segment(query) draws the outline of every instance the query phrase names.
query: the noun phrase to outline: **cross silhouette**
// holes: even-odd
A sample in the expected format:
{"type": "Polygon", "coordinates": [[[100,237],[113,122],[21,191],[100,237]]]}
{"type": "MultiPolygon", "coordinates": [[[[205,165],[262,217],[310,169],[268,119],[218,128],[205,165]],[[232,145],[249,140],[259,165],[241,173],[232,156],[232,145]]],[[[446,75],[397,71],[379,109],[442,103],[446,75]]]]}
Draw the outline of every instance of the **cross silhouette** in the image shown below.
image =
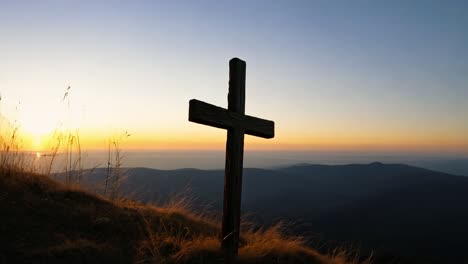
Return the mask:
{"type": "Polygon", "coordinates": [[[246,62],[234,57],[229,63],[230,69],[229,82],[228,109],[221,108],[195,99],[190,100],[189,105],[189,121],[219,128],[227,129],[226,158],[225,169],[224,192],[224,201],[222,231],[222,248],[225,254],[225,259],[227,263],[232,263],[237,255],[239,243],[241,198],[244,143],[244,134],[267,138],[274,138],[274,122],[246,115],[245,114],[245,86],[246,62]]]}

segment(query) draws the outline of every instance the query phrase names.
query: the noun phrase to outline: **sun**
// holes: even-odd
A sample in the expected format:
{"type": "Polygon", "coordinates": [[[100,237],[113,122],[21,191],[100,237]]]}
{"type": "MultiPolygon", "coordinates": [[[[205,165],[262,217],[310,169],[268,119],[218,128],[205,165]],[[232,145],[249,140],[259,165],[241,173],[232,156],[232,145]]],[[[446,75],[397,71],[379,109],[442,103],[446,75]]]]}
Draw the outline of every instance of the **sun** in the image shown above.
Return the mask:
{"type": "Polygon", "coordinates": [[[54,131],[57,126],[53,119],[48,117],[47,115],[41,115],[39,116],[31,114],[29,115],[24,115],[19,121],[19,127],[22,134],[24,138],[24,147],[29,150],[34,151],[42,151],[46,146],[47,141],[50,136],[54,131]]]}
{"type": "Polygon", "coordinates": [[[25,118],[20,124],[23,129],[26,133],[31,135],[37,140],[39,140],[41,136],[52,132],[56,126],[56,125],[53,121],[49,121],[44,118],[35,119],[33,118],[25,118]]]}
{"type": "Polygon", "coordinates": [[[48,137],[49,139],[48,133],[40,133],[34,134],[28,131],[22,131],[21,135],[23,148],[25,150],[31,151],[36,153],[37,158],[41,157],[37,155],[37,153],[39,153],[45,149],[46,148],[47,148],[46,144],[48,137]]]}
{"type": "Polygon", "coordinates": [[[32,134],[26,131],[24,137],[26,139],[24,143],[26,148],[32,151],[37,151],[36,155],[37,157],[37,153],[42,150],[42,135],[38,134],[32,134]]]}
{"type": "Polygon", "coordinates": [[[27,104],[23,104],[19,110],[19,115],[17,119],[19,127],[28,135],[33,138],[33,142],[36,146],[40,142],[41,138],[45,135],[52,133],[57,126],[60,120],[59,115],[60,109],[55,109],[51,107],[54,105],[42,104],[38,105],[38,102],[30,102],[27,104]]]}

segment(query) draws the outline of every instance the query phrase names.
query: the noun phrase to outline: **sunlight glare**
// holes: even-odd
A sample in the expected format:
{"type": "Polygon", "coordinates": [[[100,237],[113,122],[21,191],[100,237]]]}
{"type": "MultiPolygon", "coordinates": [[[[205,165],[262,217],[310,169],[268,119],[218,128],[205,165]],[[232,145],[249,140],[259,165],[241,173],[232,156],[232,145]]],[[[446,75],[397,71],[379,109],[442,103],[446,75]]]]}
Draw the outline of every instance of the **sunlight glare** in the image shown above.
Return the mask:
{"type": "Polygon", "coordinates": [[[22,118],[24,119],[19,121],[23,129],[29,134],[35,137],[36,139],[45,134],[47,134],[53,132],[54,128],[56,127],[56,123],[52,120],[48,120],[45,118],[32,117],[28,118],[22,118]]]}

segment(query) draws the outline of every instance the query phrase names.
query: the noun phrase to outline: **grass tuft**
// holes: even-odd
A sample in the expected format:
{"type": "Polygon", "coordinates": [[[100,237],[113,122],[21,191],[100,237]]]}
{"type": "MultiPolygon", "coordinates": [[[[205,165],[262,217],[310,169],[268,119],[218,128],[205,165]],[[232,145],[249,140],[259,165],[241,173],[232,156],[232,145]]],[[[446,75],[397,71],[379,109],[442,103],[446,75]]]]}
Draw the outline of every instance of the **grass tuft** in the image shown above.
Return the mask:
{"type": "MultiPolygon", "coordinates": [[[[59,263],[69,261],[79,263],[222,263],[219,238],[220,223],[212,218],[190,211],[185,201],[173,202],[164,208],[123,199],[115,200],[80,189],[78,185],[67,185],[39,174],[0,170],[0,207],[2,214],[0,221],[0,244],[4,245],[0,254],[0,260],[4,260],[8,263],[27,263],[36,262],[59,263]]],[[[246,230],[242,232],[242,241],[239,251],[239,263],[317,263],[330,264],[359,263],[344,251],[337,251],[327,256],[305,246],[303,238],[283,235],[281,224],[265,230],[246,230]]]]}
{"type": "MultiPolygon", "coordinates": [[[[82,152],[78,131],[57,130],[54,134],[55,142],[50,150],[48,166],[41,172],[35,168],[35,159],[20,150],[21,142],[18,138],[18,128],[9,125],[11,129],[3,129],[0,135],[0,211],[2,215],[0,219],[0,263],[158,263],[162,264],[183,263],[191,264],[204,263],[223,263],[223,255],[220,249],[220,222],[218,216],[204,212],[195,212],[190,209],[191,200],[184,196],[179,196],[163,206],[144,204],[121,196],[119,192],[120,183],[125,177],[125,172],[122,168],[122,156],[120,142],[131,135],[126,132],[122,137],[114,139],[109,145],[106,180],[103,195],[84,190],[80,186],[84,171],[82,167],[82,152]],[[64,160],[59,173],[52,173],[59,154],[64,160]],[[62,177],[61,181],[51,178],[62,177]],[[115,153],[111,155],[111,145],[115,153]]],[[[268,263],[355,264],[359,263],[358,258],[344,250],[338,250],[327,255],[320,254],[315,250],[306,246],[302,237],[284,236],[284,226],[279,224],[267,229],[252,229],[244,220],[238,259],[238,263],[268,263]]],[[[5,120],[0,114],[0,129],[5,127],[5,120]]],[[[68,98],[69,87],[63,99],[68,98]]]]}

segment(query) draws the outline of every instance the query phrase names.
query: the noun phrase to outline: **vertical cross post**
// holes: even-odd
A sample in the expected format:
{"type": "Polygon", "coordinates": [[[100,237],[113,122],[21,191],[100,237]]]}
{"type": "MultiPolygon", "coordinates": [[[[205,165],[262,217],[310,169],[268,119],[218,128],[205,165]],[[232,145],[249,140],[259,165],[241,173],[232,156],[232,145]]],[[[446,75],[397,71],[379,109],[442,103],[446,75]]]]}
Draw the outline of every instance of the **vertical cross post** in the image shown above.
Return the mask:
{"type": "MultiPolygon", "coordinates": [[[[237,255],[239,242],[240,224],[241,197],[242,185],[243,156],[244,148],[244,136],[245,130],[241,127],[234,127],[228,129],[227,135],[225,173],[224,194],[224,203],[222,227],[222,248],[225,255],[225,259],[227,263],[232,263],[237,255]]],[[[243,115],[245,112],[245,87],[246,63],[240,59],[234,58],[229,63],[230,68],[229,81],[228,110],[243,115]]]]}
{"type": "Polygon", "coordinates": [[[229,264],[234,263],[238,252],[240,229],[240,218],[244,143],[244,134],[265,138],[274,138],[274,122],[256,117],[245,115],[245,87],[246,63],[238,58],[232,58],[229,63],[230,69],[229,82],[228,109],[221,108],[195,99],[190,100],[189,105],[189,121],[223,129],[227,129],[227,134],[224,191],[224,202],[221,243],[224,254],[225,263],[229,264]]]}

